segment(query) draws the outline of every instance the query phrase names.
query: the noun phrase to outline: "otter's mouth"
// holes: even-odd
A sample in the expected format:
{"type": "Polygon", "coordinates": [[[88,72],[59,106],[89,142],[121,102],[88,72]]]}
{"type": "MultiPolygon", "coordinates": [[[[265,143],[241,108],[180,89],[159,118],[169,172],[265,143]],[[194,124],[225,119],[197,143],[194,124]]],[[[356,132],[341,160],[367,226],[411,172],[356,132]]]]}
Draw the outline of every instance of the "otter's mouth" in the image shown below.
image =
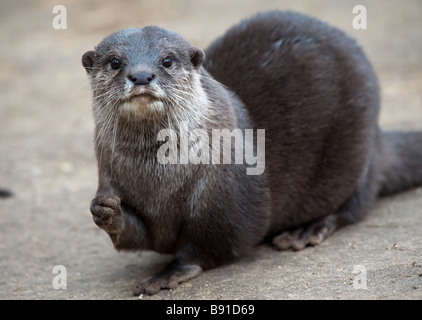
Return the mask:
{"type": "Polygon", "coordinates": [[[136,103],[137,102],[143,104],[148,104],[153,101],[157,100],[158,99],[154,96],[150,94],[146,93],[141,93],[143,94],[138,94],[133,96],[131,99],[131,101],[136,103]]]}
{"type": "Polygon", "coordinates": [[[158,115],[164,113],[164,104],[160,98],[155,94],[145,90],[140,91],[131,94],[123,100],[122,109],[126,114],[134,116],[137,118],[149,118],[153,115],[158,115]]]}
{"type": "Polygon", "coordinates": [[[124,99],[128,102],[137,103],[145,105],[160,99],[157,96],[149,92],[142,92],[140,93],[136,93],[131,95],[126,99],[124,99]]]}

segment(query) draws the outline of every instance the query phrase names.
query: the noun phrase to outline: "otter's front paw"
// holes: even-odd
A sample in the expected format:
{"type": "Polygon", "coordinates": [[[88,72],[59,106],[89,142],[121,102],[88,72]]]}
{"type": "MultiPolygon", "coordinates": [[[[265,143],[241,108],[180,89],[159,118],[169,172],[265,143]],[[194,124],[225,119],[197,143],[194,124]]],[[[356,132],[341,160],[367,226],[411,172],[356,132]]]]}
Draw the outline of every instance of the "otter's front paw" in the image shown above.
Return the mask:
{"type": "Polygon", "coordinates": [[[184,282],[199,275],[203,270],[200,266],[196,265],[181,265],[172,263],[163,270],[163,271],[158,274],[154,276],[150,276],[142,281],[136,282],[133,291],[133,295],[139,295],[146,292],[149,296],[157,293],[162,289],[172,289],[177,288],[179,284],[184,282]]]}
{"type": "Polygon", "coordinates": [[[122,216],[121,209],[120,205],[121,201],[119,197],[112,195],[110,196],[101,196],[94,198],[91,202],[90,210],[93,216],[93,219],[97,226],[104,230],[110,234],[120,234],[122,227],[122,216]]]}

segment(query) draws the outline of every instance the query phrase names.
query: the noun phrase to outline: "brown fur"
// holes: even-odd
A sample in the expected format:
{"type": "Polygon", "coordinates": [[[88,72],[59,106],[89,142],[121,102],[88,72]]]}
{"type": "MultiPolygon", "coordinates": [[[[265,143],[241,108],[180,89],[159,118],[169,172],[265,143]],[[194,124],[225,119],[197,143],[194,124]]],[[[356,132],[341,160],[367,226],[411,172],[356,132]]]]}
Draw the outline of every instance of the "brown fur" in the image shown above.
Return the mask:
{"type": "Polygon", "coordinates": [[[232,28],[209,47],[204,61],[204,53],[173,32],[157,27],[127,29],[111,35],[82,57],[82,62],[90,77],[94,95],[94,116],[96,123],[96,146],[99,174],[99,186],[91,207],[95,223],[108,232],[117,250],[154,250],[158,252],[175,254],[174,259],[163,271],[136,284],[134,293],[155,293],[164,288],[172,288],[208,269],[244,253],[265,239],[273,239],[273,243],[281,249],[301,249],[309,244],[318,244],[338,228],[360,219],[378,194],[395,192],[422,183],[422,137],[421,133],[394,135],[393,143],[378,129],[379,93],[377,81],[371,66],[356,43],[342,32],[312,18],[290,12],[267,12],[255,16],[232,28]],[[187,121],[190,129],[265,129],[266,169],[263,175],[246,175],[247,164],[214,165],[206,164],[161,164],[157,162],[157,150],[163,144],[156,139],[159,129],[176,128],[183,121],[187,121]],[[111,67],[113,58],[118,58],[123,64],[116,71],[111,67]],[[163,67],[163,59],[170,56],[173,62],[172,67],[163,67]],[[133,85],[128,79],[143,79],[144,85],[133,85]],[[140,90],[144,90],[140,99],[134,98],[140,90]],[[397,150],[405,152],[404,158],[397,150]]]}

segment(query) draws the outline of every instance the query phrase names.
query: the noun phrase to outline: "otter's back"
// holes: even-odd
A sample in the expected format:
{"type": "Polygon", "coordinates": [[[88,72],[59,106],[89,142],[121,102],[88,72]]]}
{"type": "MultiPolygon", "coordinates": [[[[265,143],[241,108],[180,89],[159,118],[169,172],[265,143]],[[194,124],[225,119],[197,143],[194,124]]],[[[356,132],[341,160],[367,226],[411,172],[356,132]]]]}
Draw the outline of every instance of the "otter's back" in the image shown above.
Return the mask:
{"type": "Polygon", "coordinates": [[[379,107],[379,93],[376,77],[369,63],[355,41],[340,31],[305,15],[289,12],[272,11],[256,15],[231,28],[207,49],[204,66],[214,78],[236,93],[245,105],[255,128],[265,128],[266,150],[266,173],[270,183],[274,221],[273,230],[293,227],[335,211],[353,192],[371,157],[371,150],[378,131],[377,122],[379,107]]]}

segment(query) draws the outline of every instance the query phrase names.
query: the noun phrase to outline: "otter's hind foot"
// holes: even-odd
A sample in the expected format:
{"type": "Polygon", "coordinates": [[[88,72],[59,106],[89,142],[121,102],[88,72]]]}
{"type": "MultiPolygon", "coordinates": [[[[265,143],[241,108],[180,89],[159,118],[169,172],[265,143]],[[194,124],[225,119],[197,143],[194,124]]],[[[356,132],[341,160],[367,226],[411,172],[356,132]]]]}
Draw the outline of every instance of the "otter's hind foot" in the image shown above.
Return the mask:
{"type": "Polygon", "coordinates": [[[329,215],[329,216],[316,220],[296,229],[283,232],[275,237],[274,237],[272,242],[278,249],[282,250],[286,250],[291,249],[295,251],[302,250],[308,245],[314,246],[320,244],[324,240],[330,236],[337,228],[337,215],[329,215]]]}

